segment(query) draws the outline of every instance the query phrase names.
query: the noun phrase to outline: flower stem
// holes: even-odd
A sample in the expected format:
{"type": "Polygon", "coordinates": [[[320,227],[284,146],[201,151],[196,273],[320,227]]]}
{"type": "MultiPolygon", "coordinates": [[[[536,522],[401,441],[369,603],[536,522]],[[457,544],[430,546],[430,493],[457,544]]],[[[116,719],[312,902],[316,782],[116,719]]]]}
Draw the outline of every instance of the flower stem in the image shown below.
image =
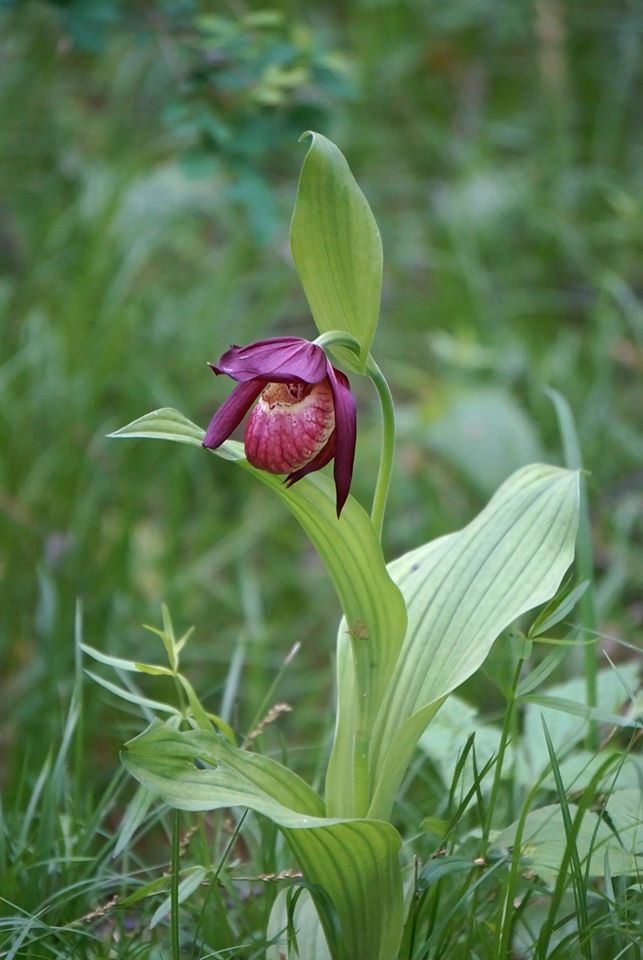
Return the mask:
{"type": "Polygon", "coordinates": [[[331,330],[322,334],[313,341],[315,345],[320,347],[326,352],[329,348],[338,347],[344,347],[350,349],[358,358],[360,353],[360,346],[357,340],[349,334],[343,331],[331,330]]]}
{"type": "Polygon", "coordinates": [[[366,372],[372,381],[377,391],[380,402],[382,421],[382,432],[380,462],[376,483],[371,512],[371,518],[377,537],[381,542],[384,516],[387,502],[393,465],[395,446],[395,415],[393,399],[390,389],[386,380],[375,360],[369,355],[366,368],[366,372]]]}

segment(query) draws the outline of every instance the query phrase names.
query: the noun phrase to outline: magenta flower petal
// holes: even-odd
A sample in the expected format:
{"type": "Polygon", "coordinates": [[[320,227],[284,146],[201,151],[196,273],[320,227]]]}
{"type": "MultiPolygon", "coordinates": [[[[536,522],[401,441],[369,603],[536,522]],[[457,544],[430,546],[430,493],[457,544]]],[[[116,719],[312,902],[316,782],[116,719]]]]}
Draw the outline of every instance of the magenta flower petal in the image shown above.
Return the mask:
{"type": "Polygon", "coordinates": [[[266,381],[262,380],[251,380],[253,381],[240,383],[232,392],[216,412],[210,422],[203,441],[203,446],[210,449],[215,449],[223,443],[231,435],[266,385],[266,381]]]}
{"type": "Polygon", "coordinates": [[[244,382],[259,378],[271,382],[292,382],[319,383],[326,377],[328,361],[324,352],[320,347],[304,339],[293,337],[279,337],[256,342],[244,347],[232,346],[221,358],[217,364],[210,364],[216,375],[225,374],[240,382],[244,382]]]}
{"type": "Polygon", "coordinates": [[[338,518],[349,494],[352,476],[356,442],[356,405],[347,377],[328,363],[327,372],[334,398],[335,412],[335,430],[336,434],[335,445],[334,477],[336,490],[336,505],[338,518]]]}

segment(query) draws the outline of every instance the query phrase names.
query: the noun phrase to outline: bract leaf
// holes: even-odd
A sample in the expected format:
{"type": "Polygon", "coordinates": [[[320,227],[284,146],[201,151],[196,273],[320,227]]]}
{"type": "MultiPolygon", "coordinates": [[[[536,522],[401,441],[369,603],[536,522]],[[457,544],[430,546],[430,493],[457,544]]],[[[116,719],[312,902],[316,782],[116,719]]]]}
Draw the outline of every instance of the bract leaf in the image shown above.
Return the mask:
{"type": "Polygon", "coordinates": [[[578,473],[550,466],[532,465],[517,471],[502,485],[484,510],[464,529],[420,547],[391,564],[388,568],[403,592],[408,610],[408,629],[390,686],[379,712],[372,739],[371,766],[373,781],[371,815],[386,818],[416,743],[442,698],[465,680],[481,665],[497,636],[522,613],[548,600],[555,592],[572,559],[578,518],[578,473]]]}
{"type": "Polygon", "coordinates": [[[204,431],[199,427],[173,408],[165,407],[154,411],[109,434],[109,438],[146,438],[165,439],[201,447],[204,431]]]}
{"type": "Polygon", "coordinates": [[[395,955],[401,936],[403,915],[401,871],[399,861],[400,837],[390,824],[373,820],[343,821],[324,817],[323,802],[306,783],[286,768],[271,759],[236,748],[218,736],[200,731],[179,732],[166,724],[155,723],[123,749],[123,761],[127,769],[142,784],[176,808],[201,811],[240,804],[268,817],[282,829],[308,882],[322,887],[332,902],[340,929],[335,931],[320,916],[333,960],[388,960],[395,955]]]}
{"type": "Polygon", "coordinates": [[[331,141],[319,134],[310,132],[311,144],[303,163],[291,226],[290,241],[293,258],[316,325],[320,332],[339,330],[349,333],[357,340],[361,348],[359,364],[351,351],[334,348],[343,365],[358,372],[363,371],[374,335],[379,313],[383,258],[380,234],[367,200],[358,186],[342,153],[331,141]]]}

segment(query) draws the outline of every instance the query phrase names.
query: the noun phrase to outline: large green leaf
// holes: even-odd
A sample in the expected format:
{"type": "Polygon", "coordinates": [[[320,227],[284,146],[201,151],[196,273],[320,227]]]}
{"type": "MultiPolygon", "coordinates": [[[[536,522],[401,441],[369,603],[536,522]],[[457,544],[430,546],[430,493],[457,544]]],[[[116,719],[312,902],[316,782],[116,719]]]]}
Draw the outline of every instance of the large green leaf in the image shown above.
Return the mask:
{"type": "Polygon", "coordinates": [[[344,365],[361,373],[364,368],[378,321],[382,276],[382,246],[378,228],[367,201],[355,180],[343,155],[333,143],[318,133],[310,133],[311,144],[303,164],[292,221],[290,238],[292,254],[317,327],[322,333],[331,330],[341,330],[350,334],[360,343],[360,363],[357,368],[354,353],[346,350],[336,350],[344,365]]]}
{"type": "Polygon", "coordinates": [[[318,910],[333,960],[392,960],[401,936],[403,914],[401,869],[399,861],[400,837],[390,824],[373,820],[342,821],[323,817],[323,802],[299,777],[273,760],[235,748],[217,734],[200,731],[178,732],[172,724],[155,724],[125,746],[122,758],[127,770],[146,788],[174,807],[187,810],[207,810],[240,804],[268,817],[282,829],[308,882],[324,890],[332,906],[332,911],[318,910]]]}
{"type": "MultiPolygon", "coordinates": [[[[287,489],[280,478],[252,467],[245,459],[243,445],[234,441],[227,441],[213,452],[216,456],[234,462],[253,475],[277,494],[289,508],[319,552],[339,597],[347,623],[345,629],[359,636],[371,653],[374,696],[380,696],[395,660],[397,651],[405,630],[406,614],[402,596],[386,570],[381,548],[367,513],[351,495],[338,519],[336,515],[334,486],[330,478],[317,472],[287,489]]],[[[119,438],[160,438],[201,445],[204,431],[172,408],[163,408],[138,419],[110,435],[119,438]]]]}
{"type": "MultiPolygon", "coordinates": [[[[336,515],[334,485],[328,477],[319,473],[307,477],[289,489],[279,478],[254,468],[247,463],[241,443],[228,441],[213,452],[218,456],[235,462],[258,478],[284,501],[318,550],[339,597],[344,614],[338,646],[338,677],[339,697],[336,740],[330,767],[327,793],[328,813],[333,816],[353,816],[358,811],[355,796],[356,789],[353,781],[355,742],[359,713],[371,727],[394,668],[406,628],[406,611],[402,595],[387,572],[381,548],[368,515],[353,497],[349,497],[339,520],[336,515]],[[355,682],[351,638],[359,644],[363,670],[367,680],[360,703],[353,693],[355,682]]],[[[175,410],[165,408],[138,419],[111,435],[124,438],[160,438],[200,444],[205,433],[175,410]]]]}
{"type": "Polygon", "coordinates": [[[406,600],[409,626],[390,686],[382,704],[372,737],[371,768],[373,779],[373,799],[369,815],[386,818],[419,737],[444,696],[461,684],[481,665],[497,635],[521,614],[552,597],[572,559],[578,518],[578,473],[543,465],[531,465],[516,472],[500,488],[484,510],[465,529],[418,548],[388,566],[406,600]]]}

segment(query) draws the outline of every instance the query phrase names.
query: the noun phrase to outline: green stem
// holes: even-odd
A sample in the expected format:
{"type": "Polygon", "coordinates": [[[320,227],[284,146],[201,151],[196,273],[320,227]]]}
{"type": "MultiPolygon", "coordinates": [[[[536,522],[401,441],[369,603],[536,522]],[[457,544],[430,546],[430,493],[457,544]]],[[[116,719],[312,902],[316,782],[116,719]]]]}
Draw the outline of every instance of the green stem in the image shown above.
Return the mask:
{"type": "Polygon", "coordinates": [[[370,354],[365,368],[367,373],[376,388],[380,402],[382,421],[382,432],[380,462],[371,511],[371,518],[377,537],[381,542],[384,515],[388,498],[393,465],[395,446],[395,413],[392,395],[386,379],[370,354]]]}
{"type": "Polygon", "coordinates": [[[492,786],[488,804],[487,813],[483,827],[481,856],[486,857],[493,816],[499,793],[503,769],[504,760],[511,731],[514,725],[514,715],[516,707],[516,692],[523,664],[523,660],[519,660],[516,666],[506,709],[498,750],[492,786]]]}
{"type": "Polygon", "coordinates": [[[171,912],[171,936],[172,960],[180,960],[179,902],[180,840],[180,814],[179,810],[174,810],[172,816],[171,876],[171,888],[170,892],[171,912]]]}
{"type": "Polygon", "coordinates": [[[313,341],[314,344],[321,347],[324,351],[335,346],[342,346],[351,349],[359,358],[360,350],[360,346],[357,340],[349,334],[342,331],[332,330],[322,334],[313,341]]]}
{"type": "MultiPolygon", "coordinates": [[[[579,581],[588,580],[590,585],[579,601],[579,611],[580,619],[586,635],[596,636],[597,619],[594,600],[593,556],[591,528],[588,500],[580,446],[571,409],[564,395],[550,388],[546,388],[545,392],[553,402],[557,414],[562,441],[565,464],[570,469],[580,471],[580,511],[577,541],[576,564],[579,581]]],[[[598,668],[596,644],[587,644],[584,648],[584,667],[587,703],[589,707],[595,706],[597,699],[597,682],[598,668]]],[[[598,743],[598,733],[596,721],[590,721],[586,738],[586,744],[589,750],[595,750],[598,743]]]]}

